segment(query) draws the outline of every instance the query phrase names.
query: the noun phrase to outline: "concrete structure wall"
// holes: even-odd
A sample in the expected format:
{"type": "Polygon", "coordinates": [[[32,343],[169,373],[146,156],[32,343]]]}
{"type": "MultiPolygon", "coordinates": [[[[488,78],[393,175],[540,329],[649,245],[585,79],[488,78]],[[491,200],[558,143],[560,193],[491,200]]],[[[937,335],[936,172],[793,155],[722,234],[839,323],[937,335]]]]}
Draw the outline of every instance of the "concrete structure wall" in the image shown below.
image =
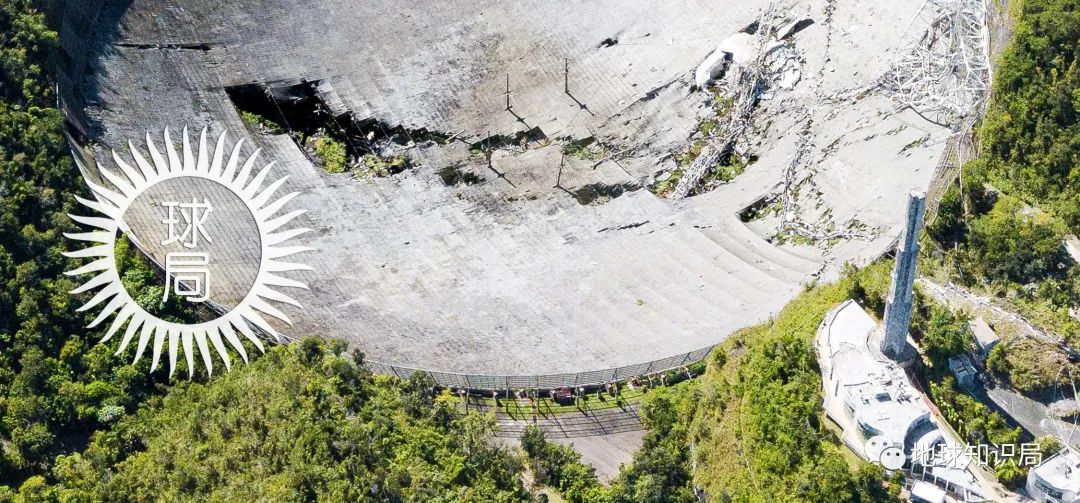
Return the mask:
{"type": "MultiPolygon", "coordinates": [[[[311,285],[311,291],[293,292],[303,308],[283,307],[294,325],[277,327],[288,335],[318,335],[344,339],[393,371],[420,368],[447,376],[535,376],[631,375],[657,368],[646,361],[686,361],[740,328],[773,316],[812,279],[835,277],[845,261],[862,262],[885,251],[903,224],[894,211],[912,184],[926,186],[948,132],[876,93],[840,101],[835,96],[885,73],[919,27],[906,28],[922,2],[802,2],[786,6],[792,18],[810,17],[816,21],[784,42],[796,48],[799,78],[762,100],[755,150],[760,157],[733,181],[711,192],[682,200],[661,199],[645,189],[687,144],[712,108],[708,94],[693,88],[693,70],[725,39],[753,22],[770,2],[537,1],[533,2],[282,0],[266,1],[74,1],[63,16],[62,44],[66,53],[59,93],[81,155],[96,157],[107,168],[112,148],[124,155],[130,139],[138,149],[147,131],[209,128],[212,138],[223,130],[277,164],[272,176],[291,176],[283,190],[302,192],[288,207],[309,210],[295,225],[315,229],[303,242],[318,250],[294,257],[316,269],[292,276],[311,285]],[[407,151],[416,168],[385,179],[326,173],[288,135],[263,133],[243,121],[225,90],[235,85],[294,83],[315,81],[328,106],[394,125],[456,134],[450,145],[413,144],[407,151]],[[866,231],[868,237],[808,246],[777,238],[778,230],[737,216],[746,206],[782,191],[793,149],[808,136],[814,140],[794,178],[817,177],[799,192],[803,207],[866,231]],[[513,135],[535,127],[546,137],[525,148],[502,148],[485,159],[468,148],[493,134],[513,135]],[[618,157],[600,162],[561,155],[565,140],[591,136],[602,139],[618,157]],[[583,204],[573,193],[594,186],[627,188],[617,196],[583,204]],[[479,178],[475,184],[447,184],[437,172],[455,165],[479,178]],[[514,114],[504,109],[506,74],[510,75],[514,114]],[[570,60],[569,95],[564,91],[564,63],[570,60]]],[[[135,231],[160,223],[162,216],[148,212],[124,217],[135,231]]],[[[239,241],[222,260],[243,267],[253,259],[239,241]]],[[[160,262],[161,249],[145,250],[160,262]]]]}
{"type": "Polygon", "coordinates": [[[912,192],[909,196],[906,212],[904,231],[898,243],[891,287],[884,314],[884,336],[881,342],[881,352],[894,359],[900,358],[910,352],[906,350],[908,333],[912,314],[913,292],[919,248],[919,236],[922,226],[926,199],[925,192],[912,192]]]}

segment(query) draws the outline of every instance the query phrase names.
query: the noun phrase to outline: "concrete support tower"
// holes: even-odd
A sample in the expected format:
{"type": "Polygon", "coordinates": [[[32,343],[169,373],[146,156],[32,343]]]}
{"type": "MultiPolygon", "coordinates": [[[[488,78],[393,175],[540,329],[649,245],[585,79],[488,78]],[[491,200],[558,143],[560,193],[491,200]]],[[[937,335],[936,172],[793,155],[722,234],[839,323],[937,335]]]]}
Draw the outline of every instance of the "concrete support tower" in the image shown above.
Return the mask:
{"type": "Polygon", "coordinates": [[[892,275],[892,283],[884,314],[884,334],[881,340],[880,350],[883,354],[896,361],[903,362],[915,356],[914,350],[906,343],[912,314],[913,292],[919,246],[918,240],[923,221],[926,192],[913,191],[909,194],[904,231],[898,244],[894,269],[892,275]]]}

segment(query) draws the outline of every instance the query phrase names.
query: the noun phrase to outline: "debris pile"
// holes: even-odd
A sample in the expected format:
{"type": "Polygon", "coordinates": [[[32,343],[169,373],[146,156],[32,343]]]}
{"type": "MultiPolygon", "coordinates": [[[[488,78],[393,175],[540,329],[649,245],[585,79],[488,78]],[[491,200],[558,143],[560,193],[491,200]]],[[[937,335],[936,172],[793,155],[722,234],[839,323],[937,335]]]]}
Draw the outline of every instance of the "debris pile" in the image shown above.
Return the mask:
{"type": "Polygon", "coordinates": [[[912,21],[928,27],[914,43],[909,54],[901,58],[881,83],[897,102],[942,125],[970,128],[982,110],[987,98],[990,82],[989,40],[985,0],[927,0],[912,21]]]}
{"type": "Polygon", "coordinates": [[[801,79],[801,62],[791,42],[792,35],[814,22],[809,19],[786,21],[781,19],[780,10],[772,4],[756,22],[721,42],[718,47],[695,71],[695,81],[698,89],[707,89],[712,86],[719,91],[714,100],[731,100],[726,117],[720,117],[717,127],[711,129],[700,152],[689,166],[685,169],[671,193],[672,198],[683,198],[701,191],[703,181],[709,173],[721,167],[743,162],[751,157],[748,146],[754,112],[760,100],[769,98],[768,91],[775,88],[792,89],[801,79]]]}
{"type": "MultiPolygon", "coordinates": [[[[879,232],[854,219],[836,223],[827,207],[823,209],[814,178],[817,163],[811,155],[814,148],[811,129],[815,116],[823,115],[829,120],[837,111],[836,107],[824,114],[820,107],[834,105],[876,94],[887,96],[902,109],[909,108],[928,120],[959,132],[951,144],[964,144],[958,151],[962,161],[972,127],[985,106],[991,78],[985,0],[926,0],[913,17],[904,32],[912,31],[912,26],[926,27],[922,32],[905,35],[906,47],[885,73],[869,82],[834,92],[816,106],[797,112],[802,116],[803,128],[795,150],[786,161],[781,189],[744,211],[743,221],[769,220],[777,226],[773,242],[823,243],[827,245],[840,239],[873,239],[879,232]]],[[[925,137],[901,149],[901,153],[926,141],[925,137]]],[[[831,145],[819,152],[826,156],[835,147],[831,145]]],[[[778,38],[782,37],[786,29],[778,30],[778,38]]]]}

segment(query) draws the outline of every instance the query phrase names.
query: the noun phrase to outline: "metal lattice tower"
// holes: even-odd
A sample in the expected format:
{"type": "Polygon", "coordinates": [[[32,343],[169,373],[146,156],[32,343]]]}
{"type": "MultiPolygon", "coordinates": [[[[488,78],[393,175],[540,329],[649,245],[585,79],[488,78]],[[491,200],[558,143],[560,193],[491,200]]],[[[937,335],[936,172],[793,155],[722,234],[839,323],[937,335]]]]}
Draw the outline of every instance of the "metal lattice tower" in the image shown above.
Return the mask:
{"type": "Polygon", "coordinates": [[[970,127],[984,106],[990,88],[991,74],[986,6],[984,0],[927,0],[912,21],[912,25],[928,27],[914,43],[909,53],[898,61],[883,83],[894,99],[936,122],[957,128],[970,127]]]}

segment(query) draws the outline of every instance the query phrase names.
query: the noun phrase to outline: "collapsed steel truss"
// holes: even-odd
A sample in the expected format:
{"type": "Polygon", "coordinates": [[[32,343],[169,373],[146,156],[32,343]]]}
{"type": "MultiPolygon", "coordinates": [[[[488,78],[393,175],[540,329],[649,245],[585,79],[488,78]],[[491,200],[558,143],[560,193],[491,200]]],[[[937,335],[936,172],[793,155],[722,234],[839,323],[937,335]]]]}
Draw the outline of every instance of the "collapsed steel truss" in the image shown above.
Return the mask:
{"type": "Polygon", "coordinates": [[[736,67],[732,70],[733,75],[727,78],[729,82],[727,94],[733,98],[733,106],[727,122],[723,124],[720,133],[708,139],[701,152],[686,170],[673,191],[672,198],[685,198],[701,185],[702,179],[727,155],[738,149],[738,142],[744,140],[746,133],[750,130],[752,114],[766,86],[766,81],[770,77],[768,67],[769,45],[772,40],[772,32],[778,16],[778,9],[771,3],[758,20],[755,47],[756,51],[754,60],[745,67],[736,67]]]}
{"type": "MultiPolygon", "coordinates": [[[[911,42],[906,54],[900,57],[888,72],[873,83],[841,92],[844,97],[876,90],[887,93],[901,106],[911,108],[929,120],[962,131],[970,131],[985,107],[990,88],[991,70],[989,55],[989,36],[985,0],[926,0],[914,16],[905,33],[913,26],[927,28],[911,42]]],[[[737,150],[749,130],[754,109],[770,77],[767,57],[771,30],[778,16],[778,9],[771,5],[759,18],[755,59],[745,67],[735,69],[732,76],[728,77],[727,94],[733,98],[733,107],[728,119],[706,143],[700,154],[686,170],[672,193],[673,198],[686,198],[701,185],[701,181],[725,155],[737,150]]]]}
{"type": "Polygon", "coordinates": [[[958,129],[971,126],[982,110],[989,92],[991,77],[986,5],[984,0],[927,0],[912,21],[912,25],[928,27],[913,44],[909,53],[899,59],[882,83],[895,100],[904,106],[910,107],[932,121],[958,129]]]}

